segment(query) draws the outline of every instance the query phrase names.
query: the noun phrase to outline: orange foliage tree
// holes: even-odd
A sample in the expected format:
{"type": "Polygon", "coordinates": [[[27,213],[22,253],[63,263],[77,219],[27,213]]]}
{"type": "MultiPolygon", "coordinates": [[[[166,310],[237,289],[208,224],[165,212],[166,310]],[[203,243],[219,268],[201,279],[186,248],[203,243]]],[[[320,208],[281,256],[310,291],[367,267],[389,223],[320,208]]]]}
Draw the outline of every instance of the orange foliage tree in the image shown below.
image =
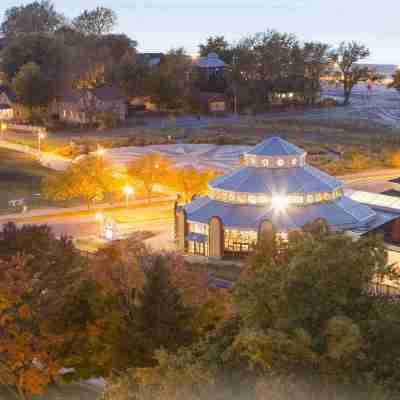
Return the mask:
{"type": "Polygon", "coordinates": [[[209,181],[216,177],[217,175],[215,171],[209,170],[200,171],[194,168],[175,168],[167,179],[166,184],[178,194],[179,194],[184,203],[190,202],[194,195],[201,195],[207,193],[209,181]]]}
{"type": "Polygon", "coordinates": [[[78,339],[86,341],[86,335],[91,323],[85,314],[79,314],[79,307],[71,308],[71,304],[76,299],[82,284],[82,272],[85,268],[86,261],[74,247],[71,241],[64,238],[58,240],[47,226],[26,226],[18,228],[13,224],[7,224],[0,233],[0,384],[14,391],[18,397],[24,399],[43,392],[47,386],[59,374],[62,367],[68,367],[69,358],[75,355],[71,353],[76,350],[74,346],[78,339]]]}
{"type": "Polygon", "coordinates": [[[169,174],[171,169],[171,163],[169,159],[161,154],[156,152],[147,154],[131,162],[128,166],[128,173],[132,178],[144,191],[149,201],[154,191],[156,185],[163,185],[169,174]]]}

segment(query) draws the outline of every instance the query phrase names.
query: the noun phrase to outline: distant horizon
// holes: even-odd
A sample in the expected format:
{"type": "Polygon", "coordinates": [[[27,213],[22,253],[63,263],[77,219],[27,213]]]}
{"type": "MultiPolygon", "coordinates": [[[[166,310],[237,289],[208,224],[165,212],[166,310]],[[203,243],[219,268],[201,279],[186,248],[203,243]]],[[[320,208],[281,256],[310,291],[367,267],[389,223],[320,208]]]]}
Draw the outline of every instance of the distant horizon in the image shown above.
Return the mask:
{"type": "MultiPolygon", "coordinates": [[[[397,40],[400,35],[400,27],[397,16],[400,10],[400,5],[397,0],[385,0],[385,14],[376,11],[375,7],[365,7],[365,1],[357,0],[338,0],[328,8],[323,0],[233,0],[156,0],[136,0],[134,4],[129,0],[88,0],[83,3],[77,0],[53,0],[56,10],[72,19],[85,9],[92,9],[99,5],[113,9],[118,14],[118,24],[114,33],[124,33],[138,42],[138,49],[142,52],[165,52],[173,48],[183,47],[190,55],[198,52],[198,45],[205,42],[206,38],[210,36],[223,35],[230,42],[236,42],[247,35],[272,29],[295,34],[302,41],[318,41],[327,43],[334,47],[341,42],[354,40],[365,44],[371,51],[371,57],[363,62],[374,64],[400,65],[400,51],[397,40]]],[[[0,18],[2,19],[7,8],[31,2],[30,0],[2,0],[0,8],[0,18]]]]}

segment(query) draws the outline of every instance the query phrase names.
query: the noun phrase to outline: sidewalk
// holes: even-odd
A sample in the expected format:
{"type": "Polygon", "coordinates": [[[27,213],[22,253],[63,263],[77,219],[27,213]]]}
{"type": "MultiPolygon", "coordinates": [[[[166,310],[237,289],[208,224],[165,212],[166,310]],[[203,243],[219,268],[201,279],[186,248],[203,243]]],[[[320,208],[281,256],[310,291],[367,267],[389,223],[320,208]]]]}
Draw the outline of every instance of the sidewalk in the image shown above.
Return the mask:
{"type": "Polygon", "coordinates": [[[0,140],[0,147],[24,153],[34,157],[38,158],[40,164],[48,168],[59,171],[62,171],[66,169],[72,161],[71,159],[52,153],[46,152],[41,152],[41,155],[37,150],[26,145],[10,142],[6,140],[0,140]]]}
{"type": "MultiPolygon", "coordinates": [[[[88,210],[87,206],[82,206],[59,208],[50,208],[31,210],[25,213],[13,213],[2,215],[0,215],[0,224],[12,221],[19,221],[21,220],[39,217],[55,217],[61,215],[66,215],[71,214],[71,216],[78,213],[95,213],[102,210],[122,208],[127,207],[125,202],[112,203],[114,204],[106,203],[100,204],[88,210]]],[[[143,199],[133,200],[129,202],[129,208],[133,208],[134,206],[145,205],[151,205],[155,203],[175,201],[177,196],[167,196],[161,197],[152,198],[150,204],[147,199],[143,199]]]]}

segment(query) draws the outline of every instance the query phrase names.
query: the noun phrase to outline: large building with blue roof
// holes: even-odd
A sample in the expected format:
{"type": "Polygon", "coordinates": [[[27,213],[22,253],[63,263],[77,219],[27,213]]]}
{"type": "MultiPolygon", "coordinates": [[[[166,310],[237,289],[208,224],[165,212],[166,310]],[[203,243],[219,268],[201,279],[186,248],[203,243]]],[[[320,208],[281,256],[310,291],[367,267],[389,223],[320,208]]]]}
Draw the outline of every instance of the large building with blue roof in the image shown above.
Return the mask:
{"type": "Polygon", "coordinates": [[[179,250],[185,253],[218,258],[244,255],[250,252],[256,243],[261,232],[268,226],[284,238],[290,231],[299,230],[304,226],[315,221],[323,221],[334,231],[346,231],[363,234],[398,219],[399,215],[374,208],[367,204],[357,201],[346,195],[342,183],[331,176],[307,164],[306,151],[278,137],[272,137],[262,142],[244,154],[239,168],[210,182],[208,195],[194,198],[192,202],[176,210],[176,239],[179,250]]]}

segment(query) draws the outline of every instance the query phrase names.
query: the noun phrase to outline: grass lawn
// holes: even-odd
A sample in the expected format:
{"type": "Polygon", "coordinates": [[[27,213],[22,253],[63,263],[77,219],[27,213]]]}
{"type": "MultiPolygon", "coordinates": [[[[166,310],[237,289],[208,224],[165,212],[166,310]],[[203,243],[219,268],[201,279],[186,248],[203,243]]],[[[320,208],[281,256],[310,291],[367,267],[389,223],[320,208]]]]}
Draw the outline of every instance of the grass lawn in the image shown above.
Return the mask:
{"type": "Polygon", "coordinates": [[[8,200],[25,198],[26,199],[31,199],[33,194],[40,192],[41,179],[54,172],[42,166],[34,159],[30,156],[22,153],[0,148],[0,210],[8,209],[8,200]]]}

